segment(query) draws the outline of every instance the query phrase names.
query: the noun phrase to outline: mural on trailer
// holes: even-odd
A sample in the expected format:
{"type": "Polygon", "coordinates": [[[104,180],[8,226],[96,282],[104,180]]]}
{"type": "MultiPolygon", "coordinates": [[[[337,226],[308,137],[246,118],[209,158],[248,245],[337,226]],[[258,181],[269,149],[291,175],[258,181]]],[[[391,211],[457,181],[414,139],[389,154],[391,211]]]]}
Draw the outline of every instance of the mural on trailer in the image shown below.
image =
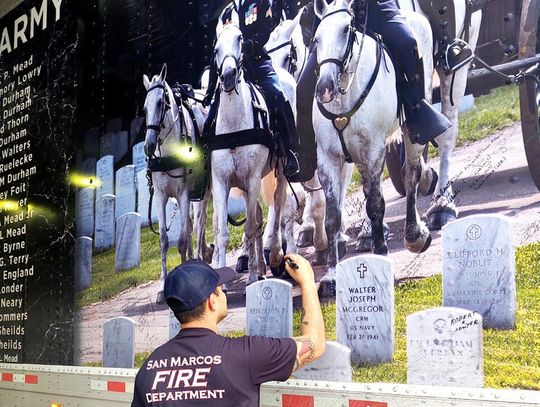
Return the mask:
{"type": "MultiPolygon", "coordinates": [[[[410,383],[481,387],[491,379],[482,366],[495,363],[482,351],[493,335],[482,333],[490,328],[514,337],[525,325],[524,310],[537,306],[540,301],[525,304],[519,256],[540,240],[540,207],[537,188],[526,167],[520,124],[475,127],[493,129],[493,134],[463,145],[458,117],[481,102],[465,95],[467,63],[453,75],[433,43],[435,12],[409,13],[411,0],[400,1],[422,57],[414,72],[401,72],[399,48],[379,47],[376,37],[363,34],[361,2],[274,0],[264,13],[255,6],[237,14],[227,0],[212,1],[144,0],[9,0],[0,5],[0,362],[119,367],[133,367],[144,355],[175,336],[182,327],[164,302],[164,278],[179,263],[195,256],[217,267],[235,267],[238,277],[227,286],[229,316],[219,324],[220,331],[287,338],[293,334],[300,302],[298,286],[285,271],[283,253],[298,252],[313,264],[319,297],[327,302],[327,335],[332,341],[324,358],[296,373],[298,377],[346,381],[362,376],[357,369],[378,365],[402,368],[394,376],[410,383]],[[428,109],[427,117],[441,119],[433,144],[421,139],[425,127],[413,121],[415,107],[428,109]],[[400,284],[438,274],[424,306],[404,312],[404,303],[413,304],[422,283],[400,284]],[[244,40],[259,18],[271,19],[274,30],[260,43],[244,40]],[[446,358],[439,373],[424,368],[425,361],[446,358]],[[258,76],[271,65],[272,87],[258,76]],[[430,108],[432,88],[441,105],[430,108]],[[411,84],[406,78],[422,78],[411,84]]],[[[475,13],[467,20],[470,48],[477,46],[482,15],[475,13]]],[[[503,97],[517,102],[517,91],[503,97]]]]}

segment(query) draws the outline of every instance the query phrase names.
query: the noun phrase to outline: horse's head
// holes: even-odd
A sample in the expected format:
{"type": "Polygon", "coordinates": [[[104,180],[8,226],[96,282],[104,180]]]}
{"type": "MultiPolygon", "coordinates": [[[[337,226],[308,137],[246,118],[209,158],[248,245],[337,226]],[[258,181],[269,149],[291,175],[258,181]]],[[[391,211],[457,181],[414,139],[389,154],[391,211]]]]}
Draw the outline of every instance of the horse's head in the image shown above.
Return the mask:
{"type": "Polygon", "coordinates": [[[323,104],[331,102],[337,94],[339,90],[339,84],[341,75],[350,59],[352,45],[355,38],[355,33],[351,26],[352,18],[352,13],[350,9],[351,4],[351,0],[336,0],[328,6],[325,0],[316,0],[314,5],[316,14],[321,20],[314,37],[314,41],[317,47],[317,56],[319,75],[316,87],[316,96],[318,101],[323,104]]]}
{"type": "Polygon", "coordinates": [[[227,93],[232,92],[235,88],[241,74],[242,56],[242,46],[243,38],[240,30],[235,24],[227,24],[221,32],[218,38],[214,50],[216,67],[217,65],[222,88],[227,93]]]}
{"type": "Polygon", "coordinates": [[[293,20],[283,20],[272,32],[267,43],[265,44],[265,48],[272,60],[272,65],[275,67],[279,67],[288,70],[292,74],[289,69],[290,65],[296,63],[297,56],[296,54],[297,50],[296,47],[303,46],[301,30],[298,30],[298,35],[294,39],[295,30],[300,28],[299,24],[303,9],[301,9],[293,20]],[[295,40],[299,42],[295,45],[295,40]]]}
{"type": "Polygon", "coordinates": [[[146,130],[146,135],[144,148],[147,156],[152,157],[155,151],[159,134],[164,125],[166,112],[169,107],[166,92],[166,85],[165,80],[167,72],[167,65],[164,64],[159,75],[155,75],[150,82],[147,74],[143,75],[143,80],[147,93],[144,105],[146,130]]]}

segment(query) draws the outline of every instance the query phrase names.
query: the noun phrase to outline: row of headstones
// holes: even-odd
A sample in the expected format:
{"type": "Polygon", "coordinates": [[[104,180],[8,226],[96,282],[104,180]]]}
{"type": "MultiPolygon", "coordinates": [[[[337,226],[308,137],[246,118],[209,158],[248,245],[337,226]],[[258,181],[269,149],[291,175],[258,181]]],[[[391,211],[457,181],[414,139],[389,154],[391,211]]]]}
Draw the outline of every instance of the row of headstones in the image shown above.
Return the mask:
{"type": "MultiPolygon", "coordinates": [[[[481,215],[466,217],[443,227],[443,306],[408,315],[406,338],[407,343],[408,383],[415,384],[483,387],[483,328],[511,329],[515,327],[516,300],[515,277],[515,257],[511,225],[508,218],[502,216],[481,215]]],[[[353,363],[374,365],[393,361],[395,336],[394,293],[394,274],[392,261],[383,256],[361,255],[338,263],[336,275],[336,341],[350,351],[350,359],[353,363]]],[[[267,280],[250,285],[246,291],[247,334],[283,337],[292,336],[292,285],[278,280],[267,280]]],[[[308,367],[313,379],[336,380],[332,370],[343,371],[341,377],[349,377],[350,363],[341,364],[348,352],[332,345],[329,352],[317,363],[330,368],[326,377],[317,374],[327,369],[318,367],[316,363],[308,367]]]]}
{"type": "Polygon", "coordinates": [[[99,128],[92,128],[85,133],[83,137],[83,148],[77,151],[77,162],[79,165],[84,162],[84,157],[103,157],[109,155],[114,156],[114,163],[121,161],[127,154],[130,146],[134,145],[140,130],[144,123],[144,117],[137,117],[130,122],[130,132],[123,130],[122,118],[114,118],[107,121],[105,134],[100,135],[99,128]]]}
{"type": "MultiPolygon", "coordinates": [[[[132,211],[121,216],[112,223],[115,228],[115,269],[117,272],[139,267],[141,258],[140,254],[141,250],[141,215],[132,211]]],[[[91,285],[92,277],[92,256],[93,242],[92,238],[85,236],[75,238],[74,260],[75,258],[74,271],[74,280],[75,290],[79,291],[87,288],[91,285]]]]}
{"type": "MultiPolygon", "coordinates": [[[[500,216],[479,215],[461,219],[443,227],[443,306],[411,314],[407,318],[407,379],[410,384],[441,385],[483,387],[483,328],[511,329],[515,327],[516,294],[515,289],[515,260],[511,225],[507,218],[500,216]]],[[[361,255],[338,263],[336,277],[336,329],[337,343],[329,343],[325,356],[295,374],[296,378],[339,381],[349,381],[352,376],[351,364],[378,364],[393,361],[395,333],[394,314],[394,274],[392,261],[385,257],[373,255],[361,255]]],[[[246,318],[247,334],[274,337],[291,337],[293,332],[292,285],[287,282],[271,279],[252,284],[246,288],[246,318]]],[[[169,337],[174,336],[180,328],[175,318],[170,316],[169,337]]]]}

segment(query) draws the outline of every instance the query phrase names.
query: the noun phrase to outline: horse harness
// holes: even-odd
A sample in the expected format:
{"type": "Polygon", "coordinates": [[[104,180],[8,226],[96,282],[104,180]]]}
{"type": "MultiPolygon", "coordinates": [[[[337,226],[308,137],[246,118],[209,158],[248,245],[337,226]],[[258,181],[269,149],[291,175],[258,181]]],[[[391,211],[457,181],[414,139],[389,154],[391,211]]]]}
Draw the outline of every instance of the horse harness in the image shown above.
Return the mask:
{"type": "MultiPolygon", "coordinates": [[[[233,149],[241,146],[253,144],[263,144],[270,148],[272,147],[272,141],[268,124],[268,112],[262,105],[259,96],[256,91],[256,86],[249,81],[246,81],[251,94],[251,103],[253,118],[253,128],[222,134],[216,137],[215,130],[212,138],[209,143],[209,151],[221,149],[233,149]]],[[[216,103],[220,103],[220,90],[216,96],[216,103]]],[[[257,90],[262,93],[261,89],[257,90]]]]}
{"type": "MultiPolygon", "coordinates": [[[[380,36],[374,35],[377,44],[376,49],[376,63],[374,71],[366,87],[353,107],[346,113],[335,114],[327,110],[321,102],[317,101],[317,105],[321,114],[327,119],[331,121],[334,127],[338,133],[340,142],[346,162],[351,163],[353,162],[344,140],[343,132],[349,124],[352,117],[359,109],[363,104],[369,93],[378,75],[381,61],[383,54],[383,44],[380,36]]],[[[325,59],[318,64],[318,70],[324,63],[333,63],[338,66],[341,74],[350,61],[352,57],[353,46],[356,38],[356,32],[354,28],[350,26],[347,46],[344,55],[342,59],[332,58],[325,59]]],[[[348,9],[340,9],[329,13],[323,17],[323,19],[337,13],[344,12],[352,16],[348,9]]]]}
{"type": "Polygon", "coordinates": [[[288,64],[287,71],[293,76],[299,70],[301,72],[303,71],[306,63],[307,55],[304,56],[304,60],[302,62],[302,66],[298,69],[298,64],[297,47],[291,39],[277,46],[265,51],[268,55],[280,49],[285,47],[290,46],[288,57],[288,64]]]}

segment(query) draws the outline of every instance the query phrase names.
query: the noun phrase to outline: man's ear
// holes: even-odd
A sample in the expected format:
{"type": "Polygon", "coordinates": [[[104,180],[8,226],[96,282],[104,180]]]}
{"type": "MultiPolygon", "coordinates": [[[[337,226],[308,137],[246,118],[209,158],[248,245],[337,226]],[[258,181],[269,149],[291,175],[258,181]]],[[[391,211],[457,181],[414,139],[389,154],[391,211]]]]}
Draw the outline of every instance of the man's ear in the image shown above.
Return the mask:
{"type": "Polygon", "coordinates": [[[207,307],[209,310],[214,311],[217,309],[217,304],[216,295],[213,291],[206,301],[207,307]]]}

